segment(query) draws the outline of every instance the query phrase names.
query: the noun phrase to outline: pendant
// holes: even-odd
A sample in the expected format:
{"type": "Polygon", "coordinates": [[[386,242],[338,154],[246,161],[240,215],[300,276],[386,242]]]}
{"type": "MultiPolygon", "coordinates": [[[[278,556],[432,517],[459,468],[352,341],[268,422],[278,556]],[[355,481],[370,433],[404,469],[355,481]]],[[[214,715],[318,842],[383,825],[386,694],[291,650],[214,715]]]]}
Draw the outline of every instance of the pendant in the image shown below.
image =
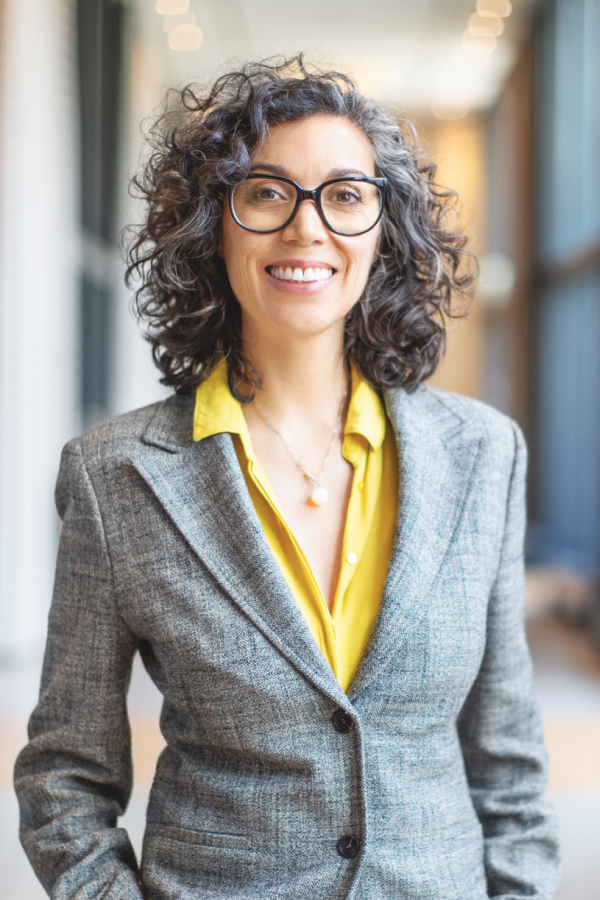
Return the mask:
{"type": "Polygon", "coordinates": [[[310,502],[315,506],[321,506],[328,502],[329,496],[327,490],[319,485],[316,486],[310,497],[310,502]]]}

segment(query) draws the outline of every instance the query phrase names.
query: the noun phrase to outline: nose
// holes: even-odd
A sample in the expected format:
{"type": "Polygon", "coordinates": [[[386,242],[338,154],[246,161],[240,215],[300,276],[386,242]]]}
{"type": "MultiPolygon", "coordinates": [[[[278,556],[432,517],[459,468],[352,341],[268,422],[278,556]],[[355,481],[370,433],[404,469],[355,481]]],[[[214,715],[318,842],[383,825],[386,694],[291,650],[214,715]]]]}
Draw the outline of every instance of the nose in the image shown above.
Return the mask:
{"type": "Polygon", "coordinates": [[[315,242],[322,243],[328,239],[328,231],[319,214],[314,201],[310,200],[302,200],[292,221],[281,233],[284,240],[297,242],[302,245],[307,245],[315,242]]]}

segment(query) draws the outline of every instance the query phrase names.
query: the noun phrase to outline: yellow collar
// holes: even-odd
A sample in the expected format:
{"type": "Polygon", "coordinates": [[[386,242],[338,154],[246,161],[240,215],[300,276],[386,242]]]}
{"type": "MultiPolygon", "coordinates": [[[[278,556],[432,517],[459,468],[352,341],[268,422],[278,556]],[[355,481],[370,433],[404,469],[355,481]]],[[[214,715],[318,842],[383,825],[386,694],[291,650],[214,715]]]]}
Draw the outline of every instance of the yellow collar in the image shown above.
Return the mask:
{"type": "MultiPolygon", "coordinates": [[[[249,433],[241,405],[232,394],[229,388],[226,362],[223,360],[206,380],[197,387],[194,415],[193,438],[198,441],[218,433],[239,434],[248,459],[254,459],[249,433]]],[[[373,450],[378,450],[382,445],[385,435],[386,422],[383,404],[375,390],[353,370],[350,402],[344,435],[359,433],[366,438],[373,450]]]]}

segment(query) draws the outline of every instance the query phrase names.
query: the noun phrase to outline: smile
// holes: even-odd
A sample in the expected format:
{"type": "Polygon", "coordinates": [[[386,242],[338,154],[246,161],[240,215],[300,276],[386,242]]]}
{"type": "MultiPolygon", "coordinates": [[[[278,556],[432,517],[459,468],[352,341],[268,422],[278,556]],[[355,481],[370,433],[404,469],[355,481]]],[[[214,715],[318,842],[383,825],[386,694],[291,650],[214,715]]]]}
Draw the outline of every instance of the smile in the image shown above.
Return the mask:
{"type": "Polygon", "coordinates": [[[302,283],[324,281],[332,277],[334,271],[332,268],[314,267],[301,268],[297,267],[271,266],[266,269],[272,277],[282,281],[302,283]]]}

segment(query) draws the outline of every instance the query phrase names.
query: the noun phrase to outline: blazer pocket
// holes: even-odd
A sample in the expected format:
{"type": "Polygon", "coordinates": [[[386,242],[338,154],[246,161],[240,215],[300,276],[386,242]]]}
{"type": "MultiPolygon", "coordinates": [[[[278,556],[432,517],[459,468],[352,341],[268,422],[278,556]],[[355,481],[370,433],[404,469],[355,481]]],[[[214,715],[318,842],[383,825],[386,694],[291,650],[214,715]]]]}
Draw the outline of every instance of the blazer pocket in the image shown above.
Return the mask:
{"type": "Polygon", "coordinates": [[[250,835],[196,830],[182,827],[159,823],[148,823],[146,827],[146,833],[148,837],[165,839],[191,845],[231,849],[251,849],[252,840],[250,835]]]}

